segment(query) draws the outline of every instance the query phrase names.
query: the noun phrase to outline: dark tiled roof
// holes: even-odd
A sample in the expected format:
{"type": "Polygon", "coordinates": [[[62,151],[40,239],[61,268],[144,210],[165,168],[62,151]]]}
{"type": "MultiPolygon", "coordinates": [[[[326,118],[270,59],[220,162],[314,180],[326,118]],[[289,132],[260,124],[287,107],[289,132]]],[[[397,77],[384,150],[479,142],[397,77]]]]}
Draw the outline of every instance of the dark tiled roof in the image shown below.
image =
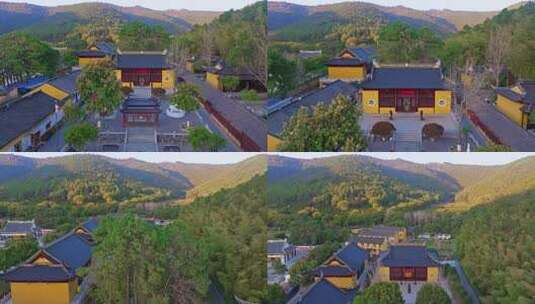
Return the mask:
{"type": "Polygon", "coordinates": [[[439,266],[439,264],[430,257],[426,247],[422,246],[391,246],[389,251],[382,260],[382,265],[390,267],[422,267],[439,266]]]}
{"type": "Polygon", "coordinates": [[[268,241],[267,246],[267,253],[270,254],[284,254],[284,248],[286,244],[286,242],[282,240],[278,241],[268,241]]]}
{"type": "Polygon", "coordinates": [[[107,42],[98,42],[93,46],[96,46],[99,50],[108,55],[112,55],[115,54],[116,50],[116,48],[113,43],[107,42]]]}
{"type": "Polygon", "coordinates": [[[376,49],[372,47],[359,47],[355,48],[350,48],[348,49],[353,55],[357,57],[363,61],[371,63],[376,56],[376,49]]]}
{"type": "Polygon", "coordinates": [[[44,250],[51,255],[66,264],[70,269],[76,270],[80,267],[84,266],[90,262],[92,253],[92,247],[86,240],[72,232],[48,245],[44,250]]]}
{"type": "Polygon", "coordinates": [[[348,304],[352,303],[353,299],[356,294],[356,289],[348,290],[343,290],[338,288],[331,283],[324,279],[314,284],[306,293],[301,296],[303,298],[297,303],[304,304],[348,304]]]}
{"type": "Polygon", "coordinates": [[[338,252],[334,255],[342,261],[355,272],[359,272],[363,269],[365,261],[368,259],[369,255],[367,251],[356,246],[352,243],[349,243],[338,252]]]}
{"type": "Polygon", "coordinates": [[[353,271],[347,266],[342,265],[338,266],[326,265],[321,265],[316,268],[315,268],[313,272],[314,276],[318,277],[327,276],[325,277],[334,276],[354,276],[356,273],[353,271]]]}
{"type": "Polygon", "coordinates": [[[68,281],[72,279],[76,276],[74,272],[63,265],[58,264],[56,265],[23,265],[15,268],[7,272],[4,277],[5,280],[11,282],[64,282],[68,281]]]}
{"type": "Polygon", "coordinates": [[[121,107],[121,112],[137,111],[152,112],[160,112],[160,104],[156,98],[127,98],[123,103],[121,107]]]}
{"type": "Polygon", "coordinates": [[[367,81],[362,84],[362,87],[366,89],[400,89],[404,88],[409,89],[448,89],[443,79],[441,71],[439,68],[421,67],[381,67],[379,68],[375,68],[372,72],[372,79],[367,81]]]}
{"type": "Polygon", "coordinates": [[[94,232],[98,226],[99,222],[99,219],[94,217],[85,222],[81,225],[82,227],[90,232],[94,232]]]}
{"type": "Polygon", "coordinates": [[[87,57],[92,58],[96,57],[101,58],[106,56],[106,53],[102,52],[102,51],[84,50],[83,51],[79,51],[75,52],[75,55],[79,57],[85,58],[87,57]]]}
{"type": "Polygon", "coordinates": [[[8,222],[4,227],[2,231],[8,233],[32,233],[33,231],[33,225],[35,225],[31,222],[8,222]]]}
{"type": "Polygon", "coordinates": [[[302,107],[310,107],[318,104],[322,102],[326,103],[330,103],[336,96],[340,95],[352,97],[357,93],[357,87],[342,81],[336,81],[324,88],[316,90],[300,98],[297,98],[286,106],[268,115],[268,132],[274,135],[280,135],[286,122],[302,107]]]}
{"type": "Polygon", "coordinates": [[[64,76],[57,77],[48,82],[50,83],[49,84],[69,94],[70,95],[74,94],[76,91],[76,82],[81,73],[81,70],[77,70],[70,73],[64,76]]]}
{"type": "Polygon", "coordinates": [[[173,67],[167,63],[166,55],[160,54],[146,54],[136,53],[134,54],[119,54],[117,57],[117,68],[155,68],[168,69],[173,67]]]}
{"type": "Polygon", "coordinates": [[[328,66],[361,66],[367,63],[357,58],[332,58],[334,59],[330,59],[327,63],[328,66]]]}
{"type": "Polygon", "coordinates": [[[51,114],[55,112],[55,105],[56,101],[51,97],[41,92],[36,93],[9,104],[8,108],[4,110],[0,110],[0,147],[4,146],[22,134],[30,130],[51,114]]]}
{"type": "Polygon", "coordinates": [[[243,80],[252,80],[254,79],[254,75],[248,71],[244,69],[231,67],[227,65],[226,64],[223,68],[211,67],[206,68],[206,72],[223,76],[236,76],[243,80]]]}
{"type": "Polygon", "coordinates": [[[378,225],[373,227],[369,228],[362,229],[362,230],[358,232],[358,236],[363,237],[391,237],[402,231],[403,229],[399,227],[391,226],[378,225]]]}
{"type": "Polygon", "coordinates": [[[514,91],[509,88],[503,87],[497,87],[496,90],[497,94],[503,95],[505,97],[513,101],[519,102],[523,102],[523,100],[524,96],[514,91]]]}

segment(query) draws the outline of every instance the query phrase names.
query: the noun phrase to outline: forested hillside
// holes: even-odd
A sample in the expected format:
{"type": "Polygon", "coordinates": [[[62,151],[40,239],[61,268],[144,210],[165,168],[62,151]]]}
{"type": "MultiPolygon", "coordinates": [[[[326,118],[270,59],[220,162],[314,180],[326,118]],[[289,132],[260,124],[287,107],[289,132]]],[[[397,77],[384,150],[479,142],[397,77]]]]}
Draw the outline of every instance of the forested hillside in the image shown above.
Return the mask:
{"type": "Polygon", "coordinates": [[[250,181],[232,189],[224,190],[207,197],[196,200],[187,207],[173,207],[177,215],[171,218],[172,224],[163,228],[150,225],[130,215],[108,218],[99,229],[97,233],[97,246],[95,250],[97,285],[94,297],[103,301],[121,302],[122,299],[134,297],[145,303],[205,303],[208,296],[208,288],[211,284],[223,292],[227,302],[232,304],[234,296],[256,303],[261,303],[266,296],[266,263],[265,247],[267,234],[265,220],[265,176],[257,176],[250,181]],[[129,277],[132,281],[124,282],[124,277],[129,277]],[[135,285],[143,281],[143,286],[135,285]]]}

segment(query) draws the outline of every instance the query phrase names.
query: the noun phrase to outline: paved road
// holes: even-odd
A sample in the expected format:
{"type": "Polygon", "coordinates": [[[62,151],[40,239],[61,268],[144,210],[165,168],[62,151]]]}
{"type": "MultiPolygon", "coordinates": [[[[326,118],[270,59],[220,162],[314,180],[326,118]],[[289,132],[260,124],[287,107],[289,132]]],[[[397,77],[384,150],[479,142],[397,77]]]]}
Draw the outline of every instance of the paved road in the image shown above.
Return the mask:
{"type": "Polygon", "coordinates": [[[190,72],[185,72],[181,76],[188,82],[199,86],[201,93],[205,99],[209,100],[213,107],[218,111],[239,130],[243,132],[257,144],[261,149],[263,151],[267,150],[267,131],[266,122],[261,118],[252,113],[241,104],[227,97],[220,91],[213,88],[197,75],[190,72]]]}
{"type": "Polygon", "coordinates": [[[460,282],[470,298],[472,304],[479,304],[480,302],[477,293],[470,283],[462,267],[459,262],[460,261],[454,260],[445,260],[447,261],[443,261],[439,262],[442,264],[446,264],[454,268],[459,276],[460,282]]]}
{"type": "Polygon", "coordinates": [[[491,105],[481,101],[476,101],[469,106],[475,112],[482,122],[486,124],[499,138],[503,143],[511,147],[515,152],[526,152],[535,151],[535,135],[532,134],[521,128],[491,105]]]}

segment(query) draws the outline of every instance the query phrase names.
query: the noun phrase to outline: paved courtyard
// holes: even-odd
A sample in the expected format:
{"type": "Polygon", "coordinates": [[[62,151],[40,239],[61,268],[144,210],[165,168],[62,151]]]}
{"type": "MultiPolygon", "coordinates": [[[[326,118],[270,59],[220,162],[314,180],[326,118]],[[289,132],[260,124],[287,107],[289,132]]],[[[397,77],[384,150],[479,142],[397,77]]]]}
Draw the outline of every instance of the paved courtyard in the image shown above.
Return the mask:
{"type": "MultiPolygon", "coordinates": [[[[85,149],[89,151],[117,151],[140,152],[168,152],[193,151],[193,149],[187,140],[187,129],[190,127],[203,126],[225,139],[227,145],[220,151],[227,152],[239,151],[239,149],[224,131],[223,132],[206,111],[202,107],[196,111],[187,113],[183,118],[174,118],[167,116],[166,111],[170,105],[166,98],[159,98],[161,110],[159,117],[159,124],[155,127],[148,126],[122,127],[121,114],[118,108],[110,116],[98,118],[94,116],[89,120],[96,124],[99,119],[101,136],[97,142],[90,143],[85,149]]],[[[146,97],[147,92],[137,90],[135,97],[146,97]]]]}

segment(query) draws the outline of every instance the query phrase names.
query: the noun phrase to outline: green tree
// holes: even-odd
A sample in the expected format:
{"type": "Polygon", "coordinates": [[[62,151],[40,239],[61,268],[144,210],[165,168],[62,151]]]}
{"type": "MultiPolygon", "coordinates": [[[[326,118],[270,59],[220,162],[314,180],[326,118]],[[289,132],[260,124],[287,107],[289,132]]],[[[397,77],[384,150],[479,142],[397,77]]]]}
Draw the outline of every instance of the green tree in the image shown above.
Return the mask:
{"type": "Polygon", "coordinates": [[[178,85],[175,93],[170,97],[170,103],[178,108],[183,110],[187,112],[195,111],[199,109],[200,105],[201,97],[199,89],[196,85],[187,83],[183,83],[178,85]]]}
{"type": "Polygon", "coordinates": [[[224,139],[218,135],[212,132],[203,126],[196,126],[198,127],[193,127],[188,130],[188,140],[191,145],[195,151],[205,151],[216,152],[224,147],[226,143],[224,139]]]}
{"type": "Polygon", "coordinates": [[[140,21],[135,21],[124,24],[120,29],[118,35],[118,46],[121,50],[134,51],[161,51],[169,47],[171,40],[170,34],[161,26],[156,25],[154,26],[149,25],[140,21]]]}
{"type": "Polygon", "coordinates": [[[283,56],[281,52],[273,47],[270,47],[268,51],[268,92],[270,96],[284,96],[291,90],[295,87],[296,66],[296,62],[288,59],[283,56]]]}
{"type": "Polygon", "coordinates": [[[86,109],[90,112],[106,115],[112,112],[119,106],[123,99],[120,83],[117,79],[113,68],[107,64],[101,64],[97,65],[88,65],[83,68],[82,72],[77,81],[77,86],[80,97],[85,103],[86,109]]]}
{"type": "Polygon", "coordinates": [[[79,151],[82,151],[87,143],[96,139],[98,135],[98,129],[92,125],[88,123],[83,123],[69,127],[65,132],[64,137],[64,141],[79,151]]]}
{"type": "Polygon", "coordinates": [[[7,242],[7,246],[0,251],[0,271],[6,271],[11,267],[15,266],[29,258],[32,255],[38,250],[38,245],[36,241],[32,238],[25,238],[18,240],[11,240],[7,242]]]}
{"type": "Polygon", "coordinates": [[[239,77],[235,76],[224,76],[222,79],[222,81],[223,87],[225,91],[229,91],[234,92],[238,87],[240,83],[239,77]]]}
{"type": "Polygon", "coordinates": [[[416,300],[416,304],[450,304],[451,301],[448,295],[441,287],[434,284],[427,283],[423,285],[421,289],[418,292],[416,300]]]}
{"type": "Polygon", "coordinates": [[[282,133],[283,144],[281,146],[281,151],[360,151],[366,148],[367,143],[361,132],[358,122],[361,115],[361,111],[357,104],[344,96],[340,95],[328,104],[321,103],[309,109],[303,107],[287,122],[282,133]]]}
{"type": "Polygon", "coordinates": [[[352,303],[357,304],[374,304],[378,303],[385,304],[403,304],[404,302],[400,289],[399,285],[396,283],[386,282],[382,282],[373,285],[365,290],[363,294],[357,296],[352,303]]]}

